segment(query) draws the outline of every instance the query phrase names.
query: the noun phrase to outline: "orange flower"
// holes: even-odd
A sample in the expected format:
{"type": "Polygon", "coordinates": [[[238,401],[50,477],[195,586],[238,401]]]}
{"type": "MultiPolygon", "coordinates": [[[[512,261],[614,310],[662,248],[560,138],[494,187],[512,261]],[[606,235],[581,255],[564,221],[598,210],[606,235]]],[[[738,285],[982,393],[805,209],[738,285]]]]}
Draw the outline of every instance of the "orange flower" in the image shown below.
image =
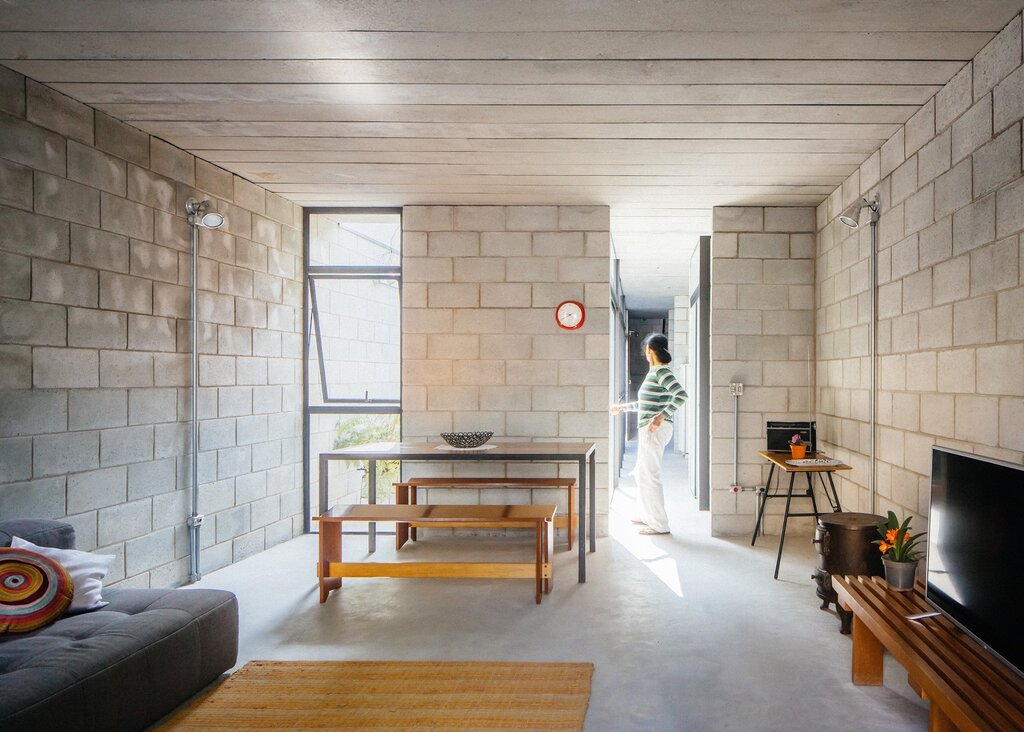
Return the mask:
{"type": "Polygon", "coordinates": [[[904,535],[904,542],[908,542],[911,538],[911,535],[909,531],[906,531],[904,535]]]}
{"type": "Polygon", "coordinates": [[[893,544],[897,541],[898,529],[894,529],[887,530],[886,535],[886,540],[891,544],[893,544]]]}
{"type": "Polygon", "coordinates": [[[880,552],[884,554],[894,547],[891,545],[883,541],[879,541],[879,546],[880,552]]]}

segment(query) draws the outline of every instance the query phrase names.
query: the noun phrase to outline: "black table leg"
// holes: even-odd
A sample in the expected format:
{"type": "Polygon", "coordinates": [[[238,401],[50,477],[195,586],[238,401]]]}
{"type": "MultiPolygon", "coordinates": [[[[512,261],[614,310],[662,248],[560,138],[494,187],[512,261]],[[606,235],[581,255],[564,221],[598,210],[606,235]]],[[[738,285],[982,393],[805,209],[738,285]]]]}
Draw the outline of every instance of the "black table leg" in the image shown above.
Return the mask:
{"type": "Polygon", "coordinates": [[[775,464],[772,462],[769,474],[765,487],[765,492],[758,496],[759,504],[757,516],[751,541],[751,545],[753,546],[759,533],[767,500],[767,493],[770,488],[771,482],[775,469],[775,464]]]}
{"type": "Polygon", "coordinates": [[[795,472],[791,474],[788,491],[785,510],[780,538],[776,564],[775,569],[774,578],[777,580],[780,566],[788,519],[790,511],[791,499],[793,495],[795,472]]]}
{"type": "Polygon", "coordinates": [[[589,529],[590,531],[590,552],[596,552],[596,450],[590,455],[589,476],[589,481],[590,503],[589,507],[590,517],[589,529]]]}
{"type": "MultiPolygon", "coordinates": [[[[368,501],[371,505],[376,504],[377,500],[376,489],[376,460],[371,458],[368,462],[368,501]]],[[[376,544],[376,522],[368,522],[368,552],[371,553],[375,552],[376,544]]]]}
{"type": "Polygon", "coordinates": [[[578,461],[578,512],[579,516],[578,527],[578,582],[583,584],[586,580],[586,525],[587,521],[586,502],[587,491],[586,490],[587,464],[585,458],[578,461]]]}
{"type": "Polygon", "coordinates": [[[329,461],[323,454],[319,458],[319,514],[324,514],[329,510],[328,501],[328,467],[329,461]]]}

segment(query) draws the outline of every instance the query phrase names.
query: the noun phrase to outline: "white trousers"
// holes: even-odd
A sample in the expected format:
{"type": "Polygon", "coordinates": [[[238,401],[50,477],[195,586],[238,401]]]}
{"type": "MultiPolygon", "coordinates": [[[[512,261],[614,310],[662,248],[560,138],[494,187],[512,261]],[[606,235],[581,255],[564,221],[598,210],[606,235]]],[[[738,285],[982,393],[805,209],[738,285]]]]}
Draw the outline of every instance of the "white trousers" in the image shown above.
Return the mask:
{"type": "Polygon", "coordinates": [[[639,518],[650,528],[660,532],[669,532],[668,516],[665,510],[662,479],[662,466],[664,450],[672,438],[673,426],[671,422],[664,422],[653,432],[648,430],[649,425],[639,428],[637,461],[634,473],[637,486],[639,510],[639,518]]]}

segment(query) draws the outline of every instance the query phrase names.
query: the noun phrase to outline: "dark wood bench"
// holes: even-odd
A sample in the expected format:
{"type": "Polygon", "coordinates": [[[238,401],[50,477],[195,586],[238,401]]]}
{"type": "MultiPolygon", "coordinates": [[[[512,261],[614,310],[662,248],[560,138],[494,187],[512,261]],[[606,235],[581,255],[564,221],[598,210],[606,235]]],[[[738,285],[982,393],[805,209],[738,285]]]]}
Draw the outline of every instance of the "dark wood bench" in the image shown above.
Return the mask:
{"type": "Polygon", "coordinates": [[[888,651],[907,670],[909,683],[921,697],[930,701],[929,729],[935,732],[950,730],[1024,730],[1024,681],[1000,660],[944,617],[934,617],[916,621],[907,620],[907,616],[935,610],[924,598],[924,585],[919,581],[912,593],[890,590],[881,577],[848,576],[831,578],[840,603],[853,614],[852,681],[858,685],[881,685],[883,681],[883,649],[888,651]]]}
{"type": "MultiPolygon", "coordinates": [[[[578,526],[578,518],[574,509],[574,492],[576,484],[576,478],[536,478],[460,477],[458,478],[412,478],[408,480],[394,483],[397,504],[417,504],[417,488],[468,488],[472,489],[499,488],[526,489],[538,488],[545,489],[565,489],[567,493],[567,515],[556,515],[554,523],[555,528],[568,528],[568,551],[573,548],[574,536],[578,526]]],[[[416,526],[412,525],[410,539],[416,540],[416,526]]]]}
{"type": "Polygon", "coordinates": [[[535,578],[535,602],[540,605],[542,594],[550,593],[553,579],[553,566],[550,559],[553,537],[552,525],[556,512],[556,505],[421,505],[358,504],[334,506],[327,513],[313,518],[320,523],[318,572],[321,603],[325,602],[331,590],[341,588],[342,577],[535,578]],[[401,549],[408,537],[408,525],[413,524],[462,528],[485,526],[503,528],[532,528],[535,533],[535,556],[532,562],[343,562],[342,557],[342,525],[347,522],[395,522],[398,529],[396,533],[396,549],[401,549]]]}

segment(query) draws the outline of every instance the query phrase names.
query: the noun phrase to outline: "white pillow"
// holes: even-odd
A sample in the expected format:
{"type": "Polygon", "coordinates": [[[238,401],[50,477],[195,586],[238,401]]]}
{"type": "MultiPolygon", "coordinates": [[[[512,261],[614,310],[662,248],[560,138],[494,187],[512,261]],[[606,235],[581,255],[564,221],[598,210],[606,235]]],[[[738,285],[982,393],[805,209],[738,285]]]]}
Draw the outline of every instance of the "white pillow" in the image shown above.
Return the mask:
{"type": "Polygon", "coordinates": [[[53,559],[64,567],[72,578],[74,589],[73,598],[67,612],[72,613],[94,610],[109,604],[102,599],[102,581],[116,556],[110,555],[94,554],[82,551],[38,546],[14,535],[11,544],[12,548],[18,548],[33,551],[53,559]]]}

